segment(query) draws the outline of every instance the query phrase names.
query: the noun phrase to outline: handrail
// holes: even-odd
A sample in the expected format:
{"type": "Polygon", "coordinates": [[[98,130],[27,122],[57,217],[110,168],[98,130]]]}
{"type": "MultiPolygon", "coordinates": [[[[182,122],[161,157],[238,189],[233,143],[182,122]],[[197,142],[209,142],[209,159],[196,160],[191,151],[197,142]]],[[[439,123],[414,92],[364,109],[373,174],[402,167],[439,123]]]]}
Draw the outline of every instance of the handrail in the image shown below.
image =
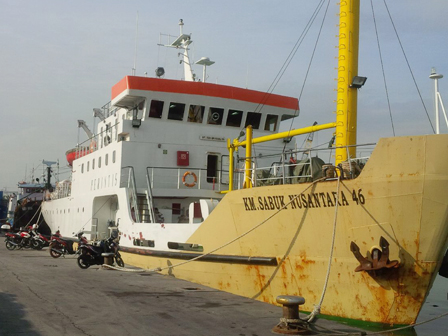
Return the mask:
{"type": "Polygon", "coordinates": [[[156,222],[155,214],[154,209],[154,204],[152,190],[149,174],[149,170],[147,170],[151,167],[147,167],[146,170],[146,177],[148,190],[147,197],[148,205],[150,210],[151,218],[151,222],[154,223],[156,222]]]}
{"type": "Polygon", "coordinates": [[[134,210],[134,219],[136,222],[140,222],[140,218],[137,199],[136,186],[134,170],[135,169],[131,166],[124,166],[126,167],[122,167],[122,171],[125,169],[129,169],[127,184],[127,188],[131,193],[130,198],[131,212],[133,206],[134,210]]]}

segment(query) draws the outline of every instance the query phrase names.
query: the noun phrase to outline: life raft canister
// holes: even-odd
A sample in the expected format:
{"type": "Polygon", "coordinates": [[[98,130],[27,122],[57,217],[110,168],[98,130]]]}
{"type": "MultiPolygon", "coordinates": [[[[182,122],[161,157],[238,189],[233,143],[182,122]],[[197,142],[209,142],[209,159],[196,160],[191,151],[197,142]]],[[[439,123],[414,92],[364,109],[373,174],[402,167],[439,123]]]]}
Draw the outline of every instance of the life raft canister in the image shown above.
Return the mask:
{"type": "Polygon", "coordinates": [[[187,187],[192,187],[196,185],[197,181],[197,177],[195,173],[190,171],[186,171],[182,178],[182,180],[183,184],[187,187]],[[190,175],[193,176],[194,180],[192,183],[187,183],[186,181],[186,177],[190,175]]]}

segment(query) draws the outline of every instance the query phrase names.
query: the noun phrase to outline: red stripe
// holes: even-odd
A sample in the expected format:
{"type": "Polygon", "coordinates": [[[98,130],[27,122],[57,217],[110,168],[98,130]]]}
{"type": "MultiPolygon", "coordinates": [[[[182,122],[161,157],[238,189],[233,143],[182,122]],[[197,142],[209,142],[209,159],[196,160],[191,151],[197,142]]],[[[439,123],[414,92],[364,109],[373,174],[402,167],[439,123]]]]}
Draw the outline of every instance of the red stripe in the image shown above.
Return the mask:
{"type": "Polygon", "coordinates": [[[258,104],[262,104],[295,110],[298,109],[298,99],[296,98],[273,94],[269,94],[262,92],[234,87],[209,83],[174,80],[154,78],[143,77],[126,76],[122,80],[112,87],[112,100],[127,89],[176,93],[186,94],[199,95],[239,100],[258,104]]]}

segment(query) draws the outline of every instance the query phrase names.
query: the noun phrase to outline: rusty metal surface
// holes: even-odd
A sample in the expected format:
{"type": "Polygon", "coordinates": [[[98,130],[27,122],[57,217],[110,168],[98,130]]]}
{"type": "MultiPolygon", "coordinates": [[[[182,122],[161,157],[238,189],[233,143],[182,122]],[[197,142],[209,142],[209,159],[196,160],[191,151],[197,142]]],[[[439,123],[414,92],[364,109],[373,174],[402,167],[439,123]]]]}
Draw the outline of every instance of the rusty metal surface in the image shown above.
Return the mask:
{"type": "MultiPolygon", "coordinates": [[[[0,335],[55,336],[65,335],[76,336],[94,336],[127,335],[133,336],[152,335],[200,336],[221,335],[225,336],[246,335],[269,336],[282,315],[281,308],[252,300],[174,278],[152,273],[127,273],[102,269],[98,266],[93,266],[86,270],[81,270],[72,256],[54,259],[49,256],[48,250],[23,250],[7,251],[0,234],[0,335]]],[[[359,330],[328,321],[320,321],[313,329],[323,331],[323,327],[345,332],[359,330]]]]}
{"type": "Polygon", "coordinates": [[[381,250],[377,248],[375,248],[371,251],[370,256],[363,257],[358,246],[353,240],[350,244],[350,249],[360,264],[355,270],[355,272],[365,271],[368,272],[375,272],[380,270],[387,269],[395,268],[399,267],[399,263],[397,260],[389,261],[389,242],[385,238],[381,236],[380,241],[380,246],[381,250]]]}

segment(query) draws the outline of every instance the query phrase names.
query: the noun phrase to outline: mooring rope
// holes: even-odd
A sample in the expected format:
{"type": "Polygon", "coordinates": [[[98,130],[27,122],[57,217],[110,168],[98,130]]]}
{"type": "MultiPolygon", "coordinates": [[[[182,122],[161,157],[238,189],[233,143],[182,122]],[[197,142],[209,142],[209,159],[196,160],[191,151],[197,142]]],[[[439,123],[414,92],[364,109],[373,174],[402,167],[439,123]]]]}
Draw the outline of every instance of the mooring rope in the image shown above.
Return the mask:
{"type": "MultiPolygon", "coordinates": [[[[129,270],[132,272],[158,272],[184,265],[194,261],[196,261],[217,251],[231,244],[252,232],[267,222],[274,217],[292,203],[315,184],[326,179],[326,176],[310,183],[303,191],[296,195],[287,203],[282,207],[275,212],[264,220],[247,231],[224,244],[206,253],[185,261],[177,264],[171,265],[161,268],[160,267],[151,269],[129,270]]],[[[110,268],[119,270],[124,272],[124,268],[118,267],[103,264],[103,266],[110,268]]]]}
{"type": "Polygon", "coordinates": [[[310,314],[306,320],[308,322],[312,322],[317,315],[319,315],[320,311],[325,295],[329,280],[332,263],[333,254],[334,250],[335,237],[336,235],[337,219],[339,199],[339,195],[341,180],[343,172],[342,168],[339,177],[338,175],[337,191],[335,203],[335,209],[332,240],[331,246],[326,277],[320,300],[318,304],[314,306],[313,310],[310,314]]]}

